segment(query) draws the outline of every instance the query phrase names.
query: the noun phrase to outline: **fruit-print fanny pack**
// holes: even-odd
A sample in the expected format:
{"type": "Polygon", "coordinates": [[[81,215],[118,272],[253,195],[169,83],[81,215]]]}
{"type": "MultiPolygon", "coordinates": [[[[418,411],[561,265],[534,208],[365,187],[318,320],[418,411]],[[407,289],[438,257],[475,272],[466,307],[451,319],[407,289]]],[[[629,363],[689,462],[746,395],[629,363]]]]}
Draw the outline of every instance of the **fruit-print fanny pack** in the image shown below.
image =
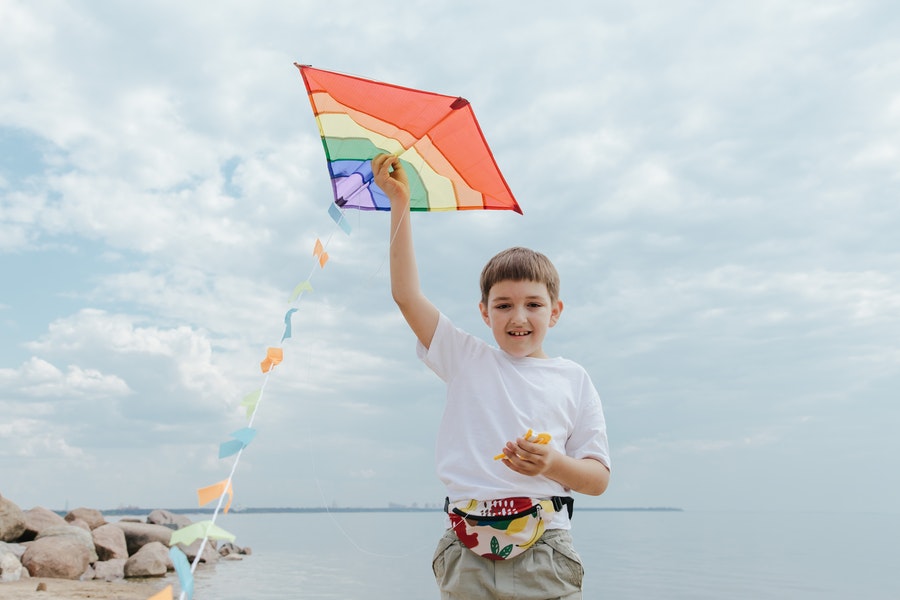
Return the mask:
{"type": "Polygon", "coordinates": [[[526,497],[507,498],[481,501],[475,500],[466,500],[450,503],[449,498],[445,500],[445,510],[449,516],[452,528],[463,545],[480,556],[492,560],[505,560],[513,558],[524,552],[540,539],[545,529],[543,513],[559,512],[565,505],[571,518],[573,499],[569,497],[553,497],[549,499],[541,499],[526,497]]]}

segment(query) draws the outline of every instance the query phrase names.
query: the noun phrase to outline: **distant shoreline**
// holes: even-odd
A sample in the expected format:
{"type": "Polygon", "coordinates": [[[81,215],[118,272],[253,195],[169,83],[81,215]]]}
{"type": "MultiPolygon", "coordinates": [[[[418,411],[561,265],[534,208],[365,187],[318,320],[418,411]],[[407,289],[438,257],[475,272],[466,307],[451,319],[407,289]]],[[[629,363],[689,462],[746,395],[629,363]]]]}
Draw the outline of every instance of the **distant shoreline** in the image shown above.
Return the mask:
{"type": "MultiPolygon", "coordinates": [[[[440,507],[419,507],[391,506],[389,507],[259,507],[232,508],[229,514],[301,513],[400,513],[443,512],[440,507]]],[[[582,507],[576,506],[576,512],[683,512],[683,509],[674,507],[582,507]]],[[[99,509],[103,515],[120,516],[143,514],[148,514],[156,509],[134,507],[124,507],[113,509],[99,509]]],[[[163,509],[175,514],[214,514],[214,508],[167,508],[163,509]]],[[[64,515],[66,511],[53,511],[64,515]]]]}

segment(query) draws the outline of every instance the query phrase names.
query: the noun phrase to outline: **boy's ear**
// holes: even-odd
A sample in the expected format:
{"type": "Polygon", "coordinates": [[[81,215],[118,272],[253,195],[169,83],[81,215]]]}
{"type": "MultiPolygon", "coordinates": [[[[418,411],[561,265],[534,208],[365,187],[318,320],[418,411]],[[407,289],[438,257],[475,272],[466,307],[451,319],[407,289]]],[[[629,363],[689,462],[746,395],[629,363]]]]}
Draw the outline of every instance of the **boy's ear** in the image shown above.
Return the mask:
{"type": "Polygon", "coordinates": [[[479,302],[479,310],[484,321],[486,325],[490,326],[490,320],[488,311],[487,307],[483,302],[479,302]]]}
{"type": "Polygon", "coordinates": [[[551,316],[549,326],[552,327],[556,325],[563,310],[564,306],[561,300],[557,300],[555,304],[551,308],[551,316]]]}

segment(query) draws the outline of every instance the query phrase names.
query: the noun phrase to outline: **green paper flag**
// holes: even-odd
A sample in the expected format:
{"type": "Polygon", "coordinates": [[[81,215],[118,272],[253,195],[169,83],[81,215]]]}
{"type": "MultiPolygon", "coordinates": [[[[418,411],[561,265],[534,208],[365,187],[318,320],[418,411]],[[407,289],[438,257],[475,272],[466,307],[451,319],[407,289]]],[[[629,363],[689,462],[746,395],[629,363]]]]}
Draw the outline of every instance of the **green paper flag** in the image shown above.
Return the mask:
{"type": "Polygon", "coordinates": [[[217,526],[210,520],[198,522],[188,526],[172,532],[170,539],[170,546],[181,544],[189,545],[196,540],[205,538],[219,540],[235,541],[236,537],[232,534],[217,526]]]}
{"type": "Polygon", "coordinates": [[[259,401],[261,394],[261,389],[244,396],[239,406],[246,408],[246,417],[249,419],[255,410],[259,401]]]}

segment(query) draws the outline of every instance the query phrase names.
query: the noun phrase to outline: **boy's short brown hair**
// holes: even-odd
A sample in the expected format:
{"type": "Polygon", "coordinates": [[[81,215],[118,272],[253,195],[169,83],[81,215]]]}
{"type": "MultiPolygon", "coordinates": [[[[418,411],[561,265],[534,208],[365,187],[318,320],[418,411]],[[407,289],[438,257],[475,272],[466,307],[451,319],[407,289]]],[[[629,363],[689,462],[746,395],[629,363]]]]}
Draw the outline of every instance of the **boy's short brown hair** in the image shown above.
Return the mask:
{"type": "Polygon", "coordinates": [[[524,247],[513,247],[500,252],[490,259],[483,269],[480,278],[480,284],[482,296],[482,303],[487,304],[490,290],[497,283],[504,280],[515,281],[532,281],[546,285],[551,302],[557,302],[559,295],[560,280],[557,270],[549,259],[543,254],[524,247]]]}

